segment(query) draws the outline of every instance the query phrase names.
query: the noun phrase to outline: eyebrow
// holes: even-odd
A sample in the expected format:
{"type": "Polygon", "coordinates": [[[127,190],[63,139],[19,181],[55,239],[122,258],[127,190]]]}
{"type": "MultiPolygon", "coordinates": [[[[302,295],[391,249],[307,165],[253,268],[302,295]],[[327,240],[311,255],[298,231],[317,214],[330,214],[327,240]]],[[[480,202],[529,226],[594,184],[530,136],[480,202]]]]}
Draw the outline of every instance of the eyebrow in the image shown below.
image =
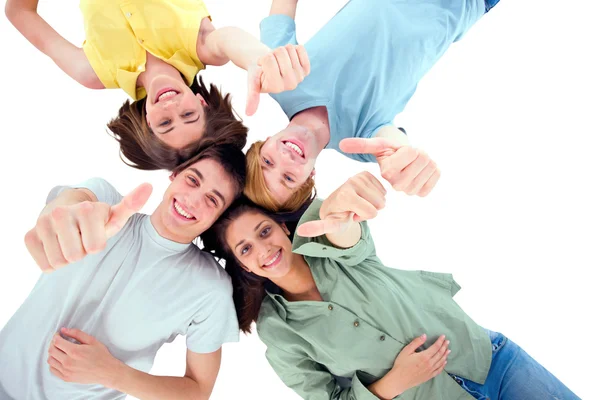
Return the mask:
{"type": "MultiPolygon", "coordinates": [[[[188,168],[191,170],[197,175],[201,182],[204,182],[204,177],[200,171],[197,168],[193,167],[188,168]]],[[[216,196],[220,198],[223,204],[227,203],[222,193],[219,191],[215,189],[212,190],[212,191],[216,196]]]]}
{"type": "MultiPolygon", "coordinates": [[[[258,230],[263,223],[267,222],[267,220],[262,220],[264,221],[259,222],[254,229],[255,233],[258,230]]],[[[242,244],[245,240],[246,239],[242,239],[235,247],[235,249],[242,244]]]]}
{"type": "MultiPolygon", "coordinates": [[[[194,123],[198,121],[200,117],[200,115],[198,115],[198,116],[195,120],[191,121],[187,121],[183,123],[185,124],[190,124],[194,123]]],[[[175,127],[172,127],[163,132],[157,132],[160,134],[165,134],[172,131],[175,127]]]]}

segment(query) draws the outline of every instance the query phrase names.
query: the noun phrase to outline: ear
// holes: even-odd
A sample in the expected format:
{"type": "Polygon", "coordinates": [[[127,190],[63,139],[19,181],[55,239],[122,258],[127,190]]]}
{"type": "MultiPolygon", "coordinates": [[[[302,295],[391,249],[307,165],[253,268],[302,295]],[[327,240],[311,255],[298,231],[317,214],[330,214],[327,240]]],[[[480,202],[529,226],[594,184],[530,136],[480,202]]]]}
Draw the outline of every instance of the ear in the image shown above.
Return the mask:
{"type": "Polygon", "coordinates": [[[286,234],[287,235],[289,236],[290,234],[290,232],[286,224],[285,223],[281,223],[281,226],[283,230],[286,234]]]}
{"type": "Polygon", "coordinates": [[[310,174],[310,177],[314,177],[316,173],[316,169],[315,171],[314,167],[310,174]]]}
{"type": "Polygon", "coordinates": [[[200,102],[203,106],[204,107],[208,107],[208,105],[206,101],[200,94],[196,94],[196,96],[199,100],[200,102]]]}
{"type": "Polygon", "coordinates": [[[176,172],[172,172],[170,176],[169,177],[170,181],[173,182],[177,175],[176,172]]]}

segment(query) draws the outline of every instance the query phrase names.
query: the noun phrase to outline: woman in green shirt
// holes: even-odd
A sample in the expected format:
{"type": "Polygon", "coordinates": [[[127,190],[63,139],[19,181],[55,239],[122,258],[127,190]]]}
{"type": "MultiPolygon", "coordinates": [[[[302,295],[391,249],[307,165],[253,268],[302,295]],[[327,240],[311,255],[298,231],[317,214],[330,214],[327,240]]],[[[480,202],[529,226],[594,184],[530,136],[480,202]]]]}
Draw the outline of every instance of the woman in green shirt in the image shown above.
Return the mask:
{"type": "Polygon", "coordinates": [[[374,217],[385,204],[385,190],[379,181],[369,173],[363,172],[349,180],[324,201],[315,200],[302,216],[292,243],[287,227],[253,205],[242,203],[232,207],[203,238],[206,248],[227,259],[226,269],[232,278],[240,328],[247,333],[256,320],[258,335],[267,346],[266,357],[283,382],[305,399],[474,399],[579,399],[572,392],[515,344],[498,333],[486,331],[475,323],[451,298],[460,288],[450,274],[399,270],[385,267],[377,257],[373,241],[365,221],[374,217]]]}

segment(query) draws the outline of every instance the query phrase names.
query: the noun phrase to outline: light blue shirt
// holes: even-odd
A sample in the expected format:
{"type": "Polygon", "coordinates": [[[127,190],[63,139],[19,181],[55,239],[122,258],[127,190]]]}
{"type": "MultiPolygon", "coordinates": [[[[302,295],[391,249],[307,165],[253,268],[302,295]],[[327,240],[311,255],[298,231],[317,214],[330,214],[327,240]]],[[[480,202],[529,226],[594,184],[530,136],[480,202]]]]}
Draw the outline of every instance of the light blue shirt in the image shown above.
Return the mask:
{"type": "MultiPolygon", "coordinates": [[[[132,216],[122,230],[108,241],[105,250],[50,274],[42,275],[28,297],[0,333],[0,399],[56,400],[77,399],[120,399],[126,397],[122,393],[97,385],[83,385],[64,382],[50,373],[47,361],[48,347],[53,335],[63,327],[79,329],[93,336],[107,346],[111,354],[132,367],[145,372],[150,371],[159,348],[179,335],[185,335],[188,350],[198,353],[208,353],[218,350],[224,342],[237,342],[239,334],[230,278],[211,256],[192,244],[177,243],[161,237],[153,227],[149,215],[137,214],[132,216]]],[[[97,196],[99,201],[114,205],[123,198],[110,184],[100,179],[93,179],[75,187],[87,188],[97,196]]],[[[49,195],[49,202],[61,191],[57,188],[49,195]]]]}
{"type": "MultiPolygon", "coordinates": [[[[392,124],[395,116],[402,111],[415,91],[420,80],[438,60],[453,42],[461,38],[466,32],[485,12],[485,0],[351,0],[305,45],[311,64],[311,74],[294,90],[272,95],[290,119],[299,112],[312,107],[324,106],[328,109],[331,137],[327,147],[339,151],[339,143],[343,138],[354,137],[370,138],[383,126],[392,124]]],[[[272,15],[263,20],[260,27],[262,42],[272,48],[289,44],[297,44],[295,21],[286,15],[272,15]]],[[[376,161],[371,155],[343,154],[359,161],[376,161]]]]}

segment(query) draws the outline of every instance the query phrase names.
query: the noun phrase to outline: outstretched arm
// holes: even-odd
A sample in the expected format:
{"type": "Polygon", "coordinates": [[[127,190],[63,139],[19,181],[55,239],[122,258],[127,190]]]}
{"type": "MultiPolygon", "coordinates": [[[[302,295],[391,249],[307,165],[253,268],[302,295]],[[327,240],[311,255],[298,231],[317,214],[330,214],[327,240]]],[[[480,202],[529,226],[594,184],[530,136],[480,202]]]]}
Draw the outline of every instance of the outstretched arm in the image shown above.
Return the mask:
{"type": "Polygon", "coordinates": [[[293,19],[295,19],[296,12],[298,0],[273,0],[270,12],[270,15],[280,15],[278,14],[286,15],[293,19]]]}
{"type": "Polygon", "coordinates": [[[7,0],[5,8],[6,16],[22,35],[40,51],[52,59],[66,74],[84,86],[93,89],[104,89],[103,85],[93,70],[82,49],[75,46],[60,35],[43,19],[37,13],[38,0],[7,0]]]}
{"type": "Polygon", "coordinates": [[[258,106],[260,93],[278,93],[296,88],[310,72],[310,65],[308,56],[303,46],[299,45],[289,45],[272,50],[252,35],[237,27],[227,27],[216,29],[208,18],[204,18],[202,22],[197,43],[197,56],[203,63],[211,65],[222,65],[231,60],[236,66],[248,71],[248,94],[246,114],[253,115],[258,106]]]}

